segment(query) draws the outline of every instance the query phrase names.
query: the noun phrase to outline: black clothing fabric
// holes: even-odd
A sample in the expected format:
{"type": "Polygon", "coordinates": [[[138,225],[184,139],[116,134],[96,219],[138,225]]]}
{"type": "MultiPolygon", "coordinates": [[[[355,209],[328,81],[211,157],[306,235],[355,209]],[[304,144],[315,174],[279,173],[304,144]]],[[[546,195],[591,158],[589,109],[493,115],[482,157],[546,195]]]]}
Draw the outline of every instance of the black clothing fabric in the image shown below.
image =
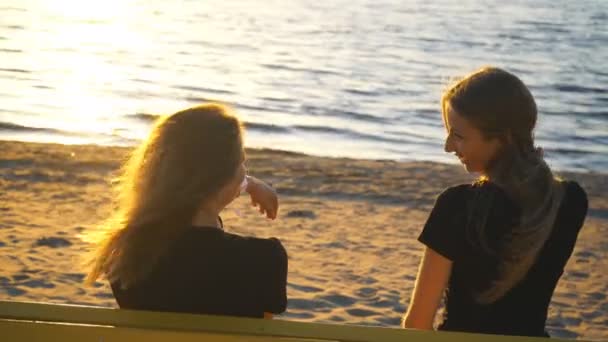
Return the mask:
{"type": "Polygon", "coordinates": [[[493,303],[484,305],[477,302],[474,298],[474,293],[489,286],[497,274],[498,256],[490,252],[500,246],[501,237],[519,220],[520,211],[499,187],[491,183],[459,185],[448,189],[439,196],[420,236],[419,241],[453,262],[452,271],[444,297],[446,306],[440,330],[462,331],[508,335],[537,336],[548,336],[545,330],[548,307],[554,290],[567,262],[570,257],[587,212],[588,203],[586,193],[576,182],[567,181],[564,185],[565,191],[552,232],[542,248],[535,262],[523,280],[500,299],[493,303]],[[486,222],[486,236],[484,240],[489,248],[483,248],[478,236],[467,228],[467,219],[472,199],[478,191],[484,191],[492,195],[485,198],[492,198],[486,222]]]}
{"type": "Polygon", "coordinates": [[[111,284],[112,290],[120,307],[127,309],[238,316],[245,317],[263,317],[264,312],[279,314],[285,311],[287,303],[286,293],[287,263],[287,254],[279,240],[275,238],[266,239],[241,236],[229,233],[214,227],[190,227],[171,247],[161,259],[152,273],[143,280],[126,289],[121,288],[119,281],[111,284]]]}

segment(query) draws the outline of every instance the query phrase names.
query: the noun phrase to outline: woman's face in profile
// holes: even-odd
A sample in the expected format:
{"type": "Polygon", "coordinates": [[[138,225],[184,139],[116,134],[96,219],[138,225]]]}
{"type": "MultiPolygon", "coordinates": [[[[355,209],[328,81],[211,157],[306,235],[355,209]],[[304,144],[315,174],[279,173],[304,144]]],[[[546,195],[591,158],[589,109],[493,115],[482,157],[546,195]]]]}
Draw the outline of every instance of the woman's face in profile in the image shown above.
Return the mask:
{"type": "Polygon", "coordinates": [[[244,152],[243,150],[241,161],[238,168],[236,173],[235,174],[234,181],[236,186],[233,190],[234,195],[233,199],[237,197],[241,194],[243,181],[244,181],[247,174],[246,157],[244,152]]]}
{"type": "Polygon", "coordinates": [[[242,153],[241,161],[238,166],[236,171],[233,176],[220,192],[220,202],[225,206],[232,202],[235,198],[239,196],[241,192],[241,185],[247,173],[246,166],[246,159],[244,151],[242,153]]]}
{"type": "Polygon", "coordinates": [[[448,134],[445,144],[445,151],[449,153],[454,153],[458,158],[468,172],[485,174],[489,163],[499,151],[501,146],[500,140],[495,138],[486,139],[481,131],[474,126],[465,118],[456,111],[448,104],[446,107],[446,113],[444,117],[444,124],[448,134]]]}

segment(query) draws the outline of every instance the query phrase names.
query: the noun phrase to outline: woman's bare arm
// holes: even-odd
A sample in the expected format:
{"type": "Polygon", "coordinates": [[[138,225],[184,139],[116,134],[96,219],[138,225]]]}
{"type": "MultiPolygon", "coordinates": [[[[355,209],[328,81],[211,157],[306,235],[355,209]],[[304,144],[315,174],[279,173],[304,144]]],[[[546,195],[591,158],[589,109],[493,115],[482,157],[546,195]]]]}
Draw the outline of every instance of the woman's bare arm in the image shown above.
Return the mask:
{"type": "Polygon", "coordinates": [[[426,330],[433,330],[433,322],[451,273],[452,265],[452,261],[444,257],[430,248],[426,247],[419,269],[416,281],[408,310],[401,325],[405,328],[410,328],[426,330]]]}

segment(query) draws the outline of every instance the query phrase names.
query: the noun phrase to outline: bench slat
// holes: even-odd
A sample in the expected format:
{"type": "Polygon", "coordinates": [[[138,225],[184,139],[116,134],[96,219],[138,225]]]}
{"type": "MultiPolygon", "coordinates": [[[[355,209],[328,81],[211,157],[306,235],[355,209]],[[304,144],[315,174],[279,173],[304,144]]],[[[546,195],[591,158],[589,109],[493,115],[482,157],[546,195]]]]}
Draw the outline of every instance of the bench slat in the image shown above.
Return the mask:
{"type": "MultiPolygon", "coordinates": [[[[329,341],[362,342],[380,341],[387,342],[407,341],[442,342],[545,342],[550,340],[543,338],[473,334],[449,332],[422,331],[337,324],[307,323],[301,322],[230,317],[127,310],[87,306],[4,301],[0,301],[0,320],[20,321],[12,325],[6,327],[16,334],[31,328],[37,331],[56,331],[56,326],[70,326],[66,331],[72,331],[70,325],[48,324],[49,322],[79,324],[81,328],[75,329],[85,337],[87,329],[92,333],[109,331],[104,329],[124,330],[127,337],[133,329],[147,336],[162,336],[166,333],[178,334],[165,341],[178,342],[191,341],[188,336],[198,336],[199,340],[222,341],[224,337],[229,339],[225,341],[242,341],[236,338],[246,337],[248,341],[258,341],[258,336],[264,340],[297,341],[329,341]],[[202,339],[205,335],[214,339],[202,339]],[[81,325],[93,325],[87,327],[81,325]]],[[[122,341],[122,335],[116,335],[116,341],[122,341]]],[[[551,339],[551,342],[558,342],[560,339],[551,339]]],[[[146,341],[153,341],[150,339],[141,337],[146,341]]],[[[63,329],[57,331],[63,335],[63,329]]],[[[14,340],[30,340],[26,338],[14,340]]]]}

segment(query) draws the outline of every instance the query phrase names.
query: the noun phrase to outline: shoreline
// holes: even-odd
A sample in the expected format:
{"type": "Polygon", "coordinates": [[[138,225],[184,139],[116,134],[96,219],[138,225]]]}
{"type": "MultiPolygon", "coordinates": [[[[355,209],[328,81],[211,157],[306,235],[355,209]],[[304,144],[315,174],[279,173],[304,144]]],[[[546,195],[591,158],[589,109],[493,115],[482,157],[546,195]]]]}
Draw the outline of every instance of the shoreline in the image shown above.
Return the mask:
{"type": "MultiPolygon", "coordinates": [[[[239,198],[225,210],[222,216],[229,231],[240,234],[280,238],[289,253],[288,311],[278,319],[397,327],[409,301],[423,247],[416,240],[437,196],[446,187],[474,180],[460,166],[430,162],[406,162],[318,157],[291,152],[262,149],[247,149],[250,173],[272,184],[279,192],[281,204],[278,220],[272,221],[261,218],[245,197],[239,198]]],[[[0,141],[0,298],[14,300],[116,306],[109,288],[102,280],[92,287],[82,286],[85,271],[80,267],[81,256],[92,247],[78,237],[105,218],[109,214],[111,197],[109,181],[131,148],[31,143],[0,141]]],[[[557,172],[562,177],[578,181],[586,189],[589,199],[589,213],[572,256],[558,285],[550,307],[547,328],[554,337],[608,340],[608,276],[602,273],[608,266],[608,174],[557,172]]]]}
{"type": "MultiPolygon", "coordinates": [[[[452,165],[460,165],[456,158],[443,152],[437,153],[422,149],[418,151],[418,157],[426,153],[430,153],[434,156],[422,159],[402,156],[400,157],[386,155],[383,157],[368,157],[370,153],[359,156],[345,155],[331,155],[324,153],[317,153],[309,151],[298,151],[297,147],[293,150],[287,149],[283,150],[266,147],[251,147],[247,150],[266,151],[299,155],[320,158],[361,160],[378,161],[391,161],[399,163],[406,163],[427,161],[433,163],[452,165]]],[[[142,140],[131,138],[127,139],[122,142],[113,142],[103,143],[87,140],[85,138],[87,134],[75,133],[70,137],[65,137],[65,142],[59,142],[52,140],[19,137],[18,135],[6,135],[0,134],[0,141],[19,142],[29,144],[58,145],[65,146],[93,146],[101,148],[124,148],[128,149],[136,147],[142,140]]],[[[557,152],[552,151],[552,149],[543,147],[548,154],[556,159],[549,158],[549,163],[557,172],[589,174],[603,174],[601,170],[601,165],[593,165],[593,167],[577,165],[564,165],[563,159],[573,160],[565,155],[561,155],[557,152]],[[564,167],[559,169],[555,166],[556,164],[564,167]],[[558,154],[553,156],[553,152],[558,154]]],[[[265,132],[250,132],[245,124],[247,135],[255,135],[262,134],[265,132]]],[[[442,150],[442,144],[439,143],[431,150],[436,151],[442,150]]],[[[33,130],[46,130],[46,128],[40,128],[34,127],[33,130]]],[[[157,117],[152,114],[146,114],[140,113],[134,115],[150,115],[157,117]]],[[[0,133],[2,133],[2,122],[0,122],[0,133]]],[[[323,150],[323,146],[318,146],[317,150],[323,150]]],[[[147,120],[154,120],[149,118],[147,120]]]]}
{"type": "MultiPolygon", "coordinates": [[[[280,195],[289,196],[320,196],[335,200],[342,198],[354,198],[382,203],[399,205],[421,199],[428,207],[427,197],[411,194],[420,189],[425,195],[433,195],[431,207],[435,197],[448,187],[455,185],[474,181],[475,177],[466,173],[461,165],[428,161],[400,161],[385,159],[360,159],[344,157],[330,157],[316,156],[297,152],[264,148],[246,148],[249,172],[253,175],[266,180],[274,186],[280,195]],[[436,192],[431,191],[425,187],[432,187],[436,192]],[[310,189],[313,185],[318,185],[318,188],[310,189]],[[343,190],[340,185],[347,185],[343,190]],[[359,181],[367,181],[356,185],[359,181]]],[[[10,154],[0,154],[0,160],[10,159],[10,155],[17,153],[21,158],[32,150],[38,157],[44,152],[48,156],[38,161],[31,160],[27,163],[46,163],[52,159],[55,161],[48,166],[55,167],[59,158],[76,165],[89,164],[97,166],[110,178],[133,148],[132,146],[109,146],[90,144],[80,145],[13,141],[0,139],[0,151],[7,150],[10,154]]],[[[608,210],[608,206],[601,195],[608,194],[608,173],[564,171],[553,171],[558,177],[579,182],[587,192],[591,209],[608,210]]]]}

